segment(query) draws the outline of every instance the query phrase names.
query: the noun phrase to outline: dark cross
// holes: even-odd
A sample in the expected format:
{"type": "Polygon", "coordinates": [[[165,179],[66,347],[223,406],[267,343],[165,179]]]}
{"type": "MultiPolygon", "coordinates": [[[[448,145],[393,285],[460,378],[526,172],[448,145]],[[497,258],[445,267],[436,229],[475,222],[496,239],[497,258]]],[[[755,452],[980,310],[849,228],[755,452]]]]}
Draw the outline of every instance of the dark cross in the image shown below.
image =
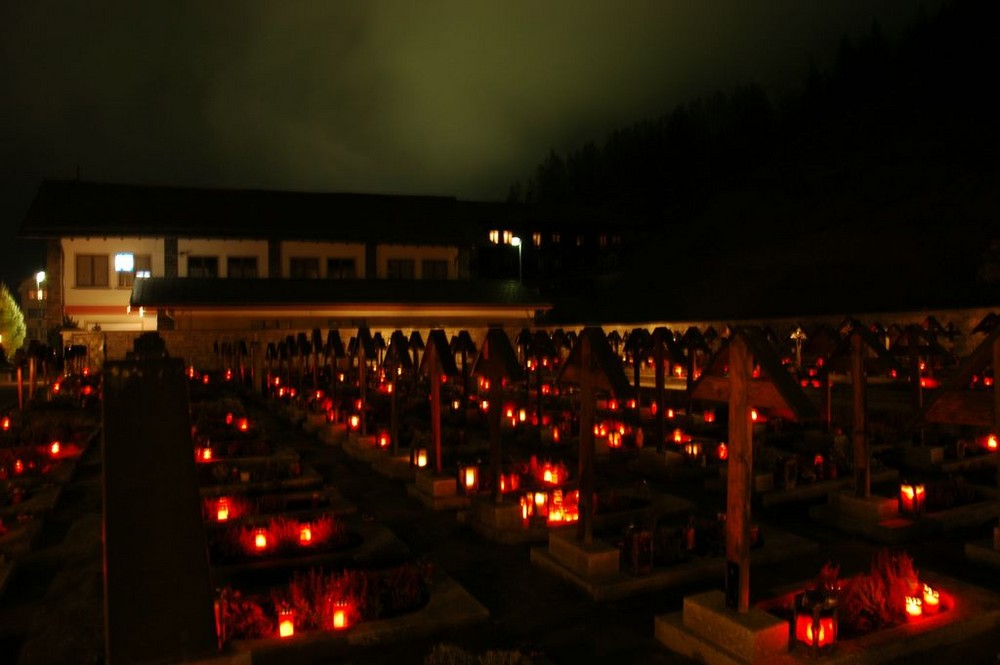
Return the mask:
{"type": "Polygon", "coordinates": [[[454,360],[454,355],[449,347],[448,341],[444,331],[440,329],[433,329],[428,335],[425,351],[419,369],[420,373],[429,376],[430,386],[431,416],[431,424],[434,449],[435,470],[439,476],[442,472],[441,429],[441,404],[440,389],[442,376],[455,376],[458,372],[454,360]]]}
{"type": "Polygon", "coordinates": [[[502,457],[500,423],[502,410],[501,399],[502,394],[501,385],[504,380],[515,382],[521,380],[523,372],[511,343],[503,329],[498,327],[491,327],[487,333],[473,368],[473,374],[484,377],[489,381],[489,404],[488,417],[490,436],[491,470],[493,499],[497,503],[502,503],[502,493],[500,489],[500,478],[502,471],[502,457]]]}

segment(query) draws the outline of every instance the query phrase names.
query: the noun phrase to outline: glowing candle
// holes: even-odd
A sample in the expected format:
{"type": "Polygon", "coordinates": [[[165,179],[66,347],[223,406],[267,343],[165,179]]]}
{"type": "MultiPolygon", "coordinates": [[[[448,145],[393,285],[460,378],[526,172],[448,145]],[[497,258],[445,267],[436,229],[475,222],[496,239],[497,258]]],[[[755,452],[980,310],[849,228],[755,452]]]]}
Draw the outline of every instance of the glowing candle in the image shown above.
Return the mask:
{"type": "Polygon", "coordinates": [[[279,616],[279,638],[288,638],[293,636],[295,631],[294,622],[294,613],[289,609],[280,611],[279,616]]]}
{"type": "Polygon", "coordinates": [[[924,613],[929,614],[937,613],[940,607],[940,598],[939,591],[930,587],[930,586],[924,583],[923,590],[923,609],[924,613]]]}
{"type": "Polygon", "coordinates": [[[254,545],[257,550],[262,550],[266,549],[267,545],[267,537],[266,532],[262,529],[257,529],[254,534],[254,545]]]}
{"type": "Polygon", "coordinates": [[[229,504],[228,499],[223,498],[218,501],[217,508],[217,521],[222,522],[227,521],[229,517],[229,504]]]}
{"type": "Polygon", "coordinates": [[[906,613],[909,618],[915,618],[921,616],[923,612],[922,602],[921,598],[913,596],[905,596],[905,609],[906,613]]]}

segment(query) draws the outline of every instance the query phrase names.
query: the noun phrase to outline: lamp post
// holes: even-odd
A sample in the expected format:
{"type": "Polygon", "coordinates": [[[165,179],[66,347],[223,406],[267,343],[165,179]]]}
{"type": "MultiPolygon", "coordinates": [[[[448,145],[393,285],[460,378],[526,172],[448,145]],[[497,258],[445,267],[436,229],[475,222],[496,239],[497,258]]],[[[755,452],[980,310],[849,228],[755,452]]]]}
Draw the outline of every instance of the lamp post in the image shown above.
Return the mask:
{"type": "Polygon", "coordinates": [[[520,236],[513,236],[510,241],[511,245],[517,248],[518,252],[518,277],[520,283],[522,280],[522,242],[520,236]]]}

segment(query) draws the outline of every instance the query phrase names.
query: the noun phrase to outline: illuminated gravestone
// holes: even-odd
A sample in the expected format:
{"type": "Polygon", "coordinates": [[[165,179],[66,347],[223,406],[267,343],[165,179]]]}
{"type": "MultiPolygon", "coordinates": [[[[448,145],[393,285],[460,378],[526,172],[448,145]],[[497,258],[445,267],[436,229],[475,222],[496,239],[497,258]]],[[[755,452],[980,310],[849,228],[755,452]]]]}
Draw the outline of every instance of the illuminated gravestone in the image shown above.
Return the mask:
{"type": "Polygon", "coordinates": [[[145,359],[140,352],[138,360],[104,363],[103,421],[105,620],[107,663],[145,663],[178,662],[217,654],[211,587],[194,461],[191,452],[191,430],[185,373],[182,360],[159,357],[145,359]]]}

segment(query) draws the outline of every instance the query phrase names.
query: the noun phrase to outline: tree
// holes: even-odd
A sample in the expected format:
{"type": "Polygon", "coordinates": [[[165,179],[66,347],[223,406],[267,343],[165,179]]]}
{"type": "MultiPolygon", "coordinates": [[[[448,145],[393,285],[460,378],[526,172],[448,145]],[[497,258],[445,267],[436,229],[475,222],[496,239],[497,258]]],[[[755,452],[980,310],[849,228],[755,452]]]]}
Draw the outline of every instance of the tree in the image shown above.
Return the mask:
{"type": "Polygon", "coordinates": [[[24,316],[18,304],[5,284],[0,283],[0,343],[11,353],[17,350],[24,344],[27,333],[24,316]]]}

